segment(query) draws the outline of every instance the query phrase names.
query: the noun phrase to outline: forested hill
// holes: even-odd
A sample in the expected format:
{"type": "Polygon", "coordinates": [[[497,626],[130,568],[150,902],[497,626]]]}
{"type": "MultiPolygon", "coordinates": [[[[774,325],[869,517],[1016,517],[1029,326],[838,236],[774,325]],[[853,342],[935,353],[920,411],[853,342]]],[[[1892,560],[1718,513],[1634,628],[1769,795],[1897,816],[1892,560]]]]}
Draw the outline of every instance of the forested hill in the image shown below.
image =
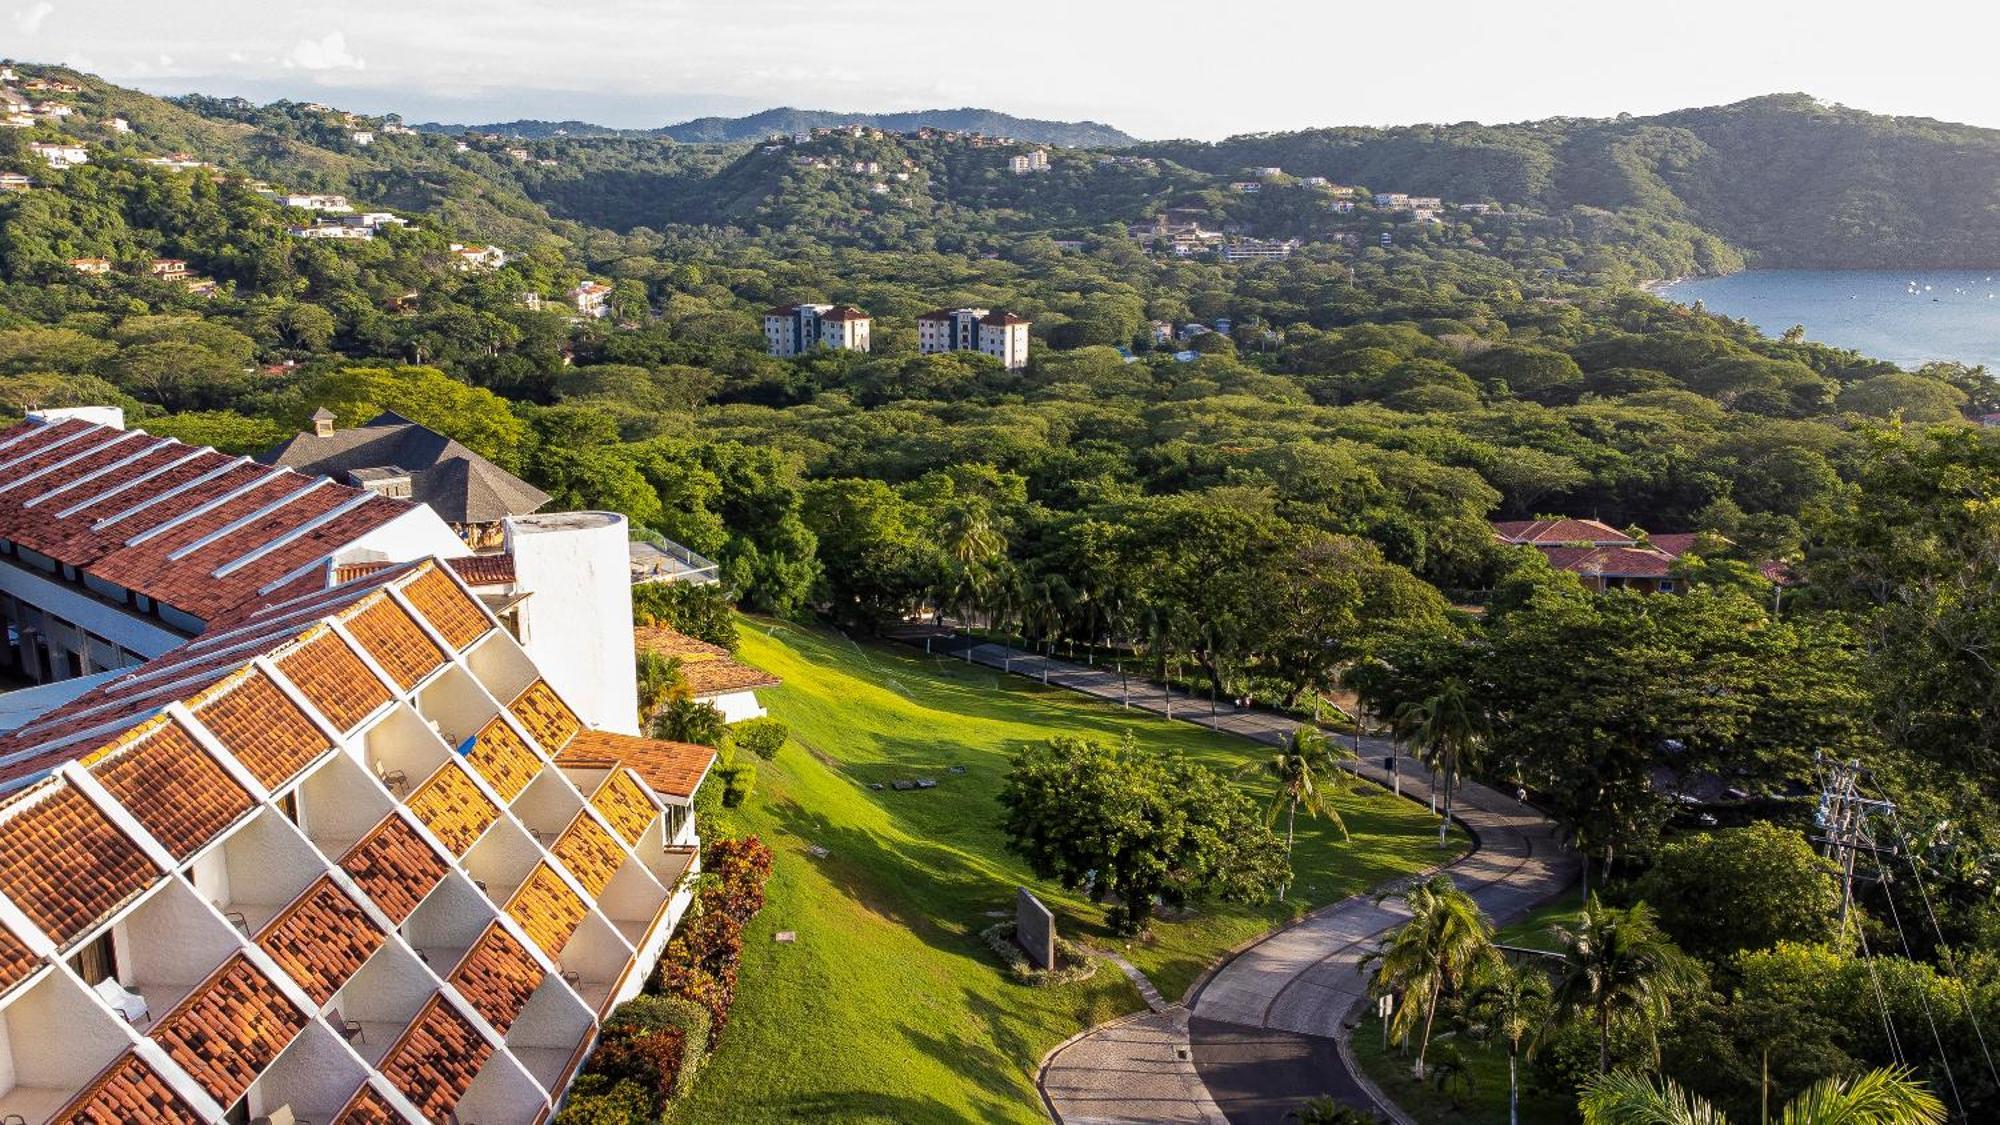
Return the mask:
{"type": "Polygon", "coordinates": [[[2000,132],[1923,118],[1882,116],[1822,103],[1804,94],[1784,94],[1652,117],[1560,118],[1517,124],[1314,129],[1295,133],[1245,135],[1217,143],[1169,142],[1143,145],[1136,150],[1216,174],[1236,174],[1246,167],[1279,166],[1291,173],[1458,199],[1521,203],[1554,211],[1576,206],[1654,214],[1691,223],[1729,241],[1764,266],[1986,268],[2000,262],[2000,132]]]}
{"type": "Polygon", "coordinates": [[[455,134],[478,132],[531,140],[561,137],[659,137],[685,143],[734,143],[856,123],[892,132],[910,132],[922,128],[1010,137],[1024,141],[1069,147],[1120,148],[1138,143],[1135,138],[1111,126],[1093,121],[1067,122],[1022,118],[990,110],[971,108],[926,110],[896,113],[847,113],[781,107],[742,117],[705,117],[655,129],[615,129],[579,121],[556,122],[527,120],[473,126],[431,123],[414,126],[422,132],[455,134]]]}

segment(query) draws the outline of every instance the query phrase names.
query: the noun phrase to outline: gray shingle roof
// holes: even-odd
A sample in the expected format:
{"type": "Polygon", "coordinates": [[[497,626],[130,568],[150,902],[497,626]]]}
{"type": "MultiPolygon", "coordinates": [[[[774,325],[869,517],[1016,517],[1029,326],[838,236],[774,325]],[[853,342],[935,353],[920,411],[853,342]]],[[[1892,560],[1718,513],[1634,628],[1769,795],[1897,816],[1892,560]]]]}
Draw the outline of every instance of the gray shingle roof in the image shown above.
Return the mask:
{"type": "Polygon", "coordinates": [[[444,521],[455,523],[493,523],[505,517],[530,514],[549,502],[549,496],[451,439],[396,414],[386,412],[362,425],[323,436],[302,432],[261,456],[261,461],[346,482],[363,470],[393,468],[409,474],[413,500],[430,506],[444,521]]]}

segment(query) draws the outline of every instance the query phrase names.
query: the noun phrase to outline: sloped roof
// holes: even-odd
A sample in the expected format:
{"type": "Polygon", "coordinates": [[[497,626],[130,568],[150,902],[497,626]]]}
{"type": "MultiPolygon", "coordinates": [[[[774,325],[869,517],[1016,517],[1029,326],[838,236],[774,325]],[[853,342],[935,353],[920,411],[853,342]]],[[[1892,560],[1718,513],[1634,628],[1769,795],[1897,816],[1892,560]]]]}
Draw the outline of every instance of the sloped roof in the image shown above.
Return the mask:
{"type": "Polygon", "coordinates": [[[412,505],[341,484],[131,430],[67,419],[45,423],[28,420],[0,431],[0,537],[211,622],[266,599],[272,590],[355,538],[409,512],[412,505]]]}
{"type": "Polygon", "coordinates": [[[1543,549],[1551,565],[1557,569],[1579,574],[1612,578],[1666,578],[1676,558],[1663,552],[1644,548],[1606,547],[1554,547],[1543,549]]]}
{"type": "Polygon", "coordinates": [[[773,674],[740,663],[723,647],[685,635],[665,625],[640,625],[633,631],[636,649],[679,661],[682,678],[695,698],[702,699],[781,684],[781,679],[773,674]]]}
{"type": "Polygon", "coordinates": [[[409,473],[413,500],[428,505],[442,518],[451,523],[493,523],[506,517],[530,514],[549,502],[549,496],[455,441],[392,412],[385,412],[361,426],[322,435],[302,432],[261,456],[261,462],[344,481],[359,470],[393,468],[409,473]]]}
{"type": "Polygon", "coordinates": [[[1519,521],[1497,521],[1491,524],[1497,539],[1507,543],[1531,545],[1563,545],[1590,544],[1596,546],[1628,546],[1637,542],[1631,536],[1598,520],[1562,518],[1519,521]]]}
{"type": "MultiPolygon", "coordinates": [[[[695,744],[643,738],[596,730],[582,731],[557,758],[557,765],[573,768],[610,768],[627,765],[656,793],[690,799],[716,758],[717,752],[712,748],[695,744]]],[[[617,820],[610,811],[601,809],[615,824],[617,820]]]]}

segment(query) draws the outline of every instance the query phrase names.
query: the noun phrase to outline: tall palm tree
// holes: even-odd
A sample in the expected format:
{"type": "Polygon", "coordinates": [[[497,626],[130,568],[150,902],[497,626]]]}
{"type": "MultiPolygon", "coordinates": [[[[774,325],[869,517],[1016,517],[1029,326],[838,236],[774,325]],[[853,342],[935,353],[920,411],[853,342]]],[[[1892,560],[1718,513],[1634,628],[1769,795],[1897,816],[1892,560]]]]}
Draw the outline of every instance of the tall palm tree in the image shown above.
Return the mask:
{"type": "Polygon", "coordinates": [[[1397,1044],[1406,1044],[1412,1032],[1418,1032],[1419,1048],[1412,1074],[1423,1080],[1434,1018],[1444,998],[1456,992],[1477,967],[1498,957],[1492,939],[1494,928],[1473,899],[1458,888],[1448,875],[1438,874],[1402,894],[1412,918],[1383,937],[1377,949],[1364,958],[1360,967],[1364,972],[1371,963],[1377,966],[1369,991],[1376,996],[1400,994],[1402,1000],[1390,1020],[1389,1035],[1397,1044]]]}
{"type": "MultiPolygon", "coordinates": [[[[1778,1119],[1779,1125],[1939,1125],[1947,1119],[1944,1104],[1921,1083],[1912,1079],[1907,1068],[1877,1068],[1851,1080],[1832,1077],[1819,1081],[1785,1105],[1778,1119]]],[[[1621,1071],[1592,1077],[1583,1088],[1578,1106],[1585,1125],[1729,1125],[1726,1115],[1701,1098],[1690,1094],[1669,1079],[1656,1086],[1642,1074],[1621,1071]]]]}
{"type": "Polygon", "coordinates": [[[1570,1020],[1588,1019],[1599,1037],[1599,1073],[1610,1072],[1610,1031],[1614,1022],[1633,1021],[1650,1036],[1668,1014],[1674,994],[1700,981],[1700,966],[1680,949],[1658,927],[1652,907],[1642,902],[1625,909],[1606,907],[1594,895],[1572,925],[1551,927],[1563,950],[1563,964],[1554,1000],[1561,1016],[1570,1020]]]}
{"type": "Polygon", "coordinates": [[[939,522],[940,542],[950,563],[949,594],[954,612],[964,616],[967,610],[983,609],[994,588],[997,578],[997,565],[1007,552],[1007,541],[994,526],[989,508],[982,499],[967,497],[947,508],[939,522]]]}
{"type": "Polygon", "coordinates": [[[1442,774],[1444,787],[1444,811],[1439,827],[1439,847],[1445,846],[1453,805],[1453,797],[1460,773],[1475,761],[1489,734],[1490,726],[1485,713],[1463,681],[1455,677],[1445,681],[1434,694],[1422,700],[1403,705],[1394,717],[1398,736],[1434,773],[1442,774]]]}
{"type": "Polygon", "coordinates": [[[1518,1061],[1524,1042],[1530,1034],[1545,1023],[1551,1011],[1551,988],[1548,976],[1536,966],[1516,966],[1497,961],[1472,989],[1469,1006],[1475,1032],[1504,1039],[1508,1045],[1510,1125],[1518,1125],[1518,1061]]]}
{"type": "MultiPolygon", "coordinates": [[[[1347,825],[1328,798],[1344,791],[1345,773],[1336,763],[1351,753],[1329,741],[1318,729],[1301,723],[1294,729],[1284,748],[1267,758],[1247,765],[1245,770],[1257,772],[1274,785],[1266,822],[1273,826],[1282,811],[1287,821],[1286,842],[1288,860],[1293,850],[1296,816],[1301,810],[1331,822],[1347,840],[1351,838],[1347,825]]],[[[1280,899],[1286,898],[1285,888],[1281,888],[1280,899]]]]}

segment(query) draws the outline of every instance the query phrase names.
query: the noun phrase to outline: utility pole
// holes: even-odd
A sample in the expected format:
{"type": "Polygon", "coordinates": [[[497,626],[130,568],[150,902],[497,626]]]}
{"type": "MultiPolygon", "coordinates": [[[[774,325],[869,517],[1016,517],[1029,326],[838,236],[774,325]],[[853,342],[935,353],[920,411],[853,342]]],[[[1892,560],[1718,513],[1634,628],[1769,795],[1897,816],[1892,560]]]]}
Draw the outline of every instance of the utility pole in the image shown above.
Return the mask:
{"type": "Polygon", "coordinates": [[[1864,852],[1874,856],[1894,849],[1875,846],[1870,821],[1894,813],[1895,805],[1890,801],[1862,797],[1858,785],[1867,772],[1857,760],[1835,762],[1822,760],[1819,764],[1827,771],[1814,820],[1820,834],[1811,838],[1823,848],[1822,853],[1832,864],[1841,883],[1841,923],[1844,930],[1851,910],[1855,879],[1880,881],[1881,875],[1856,875],[1857,858],[1864,852]]]}

